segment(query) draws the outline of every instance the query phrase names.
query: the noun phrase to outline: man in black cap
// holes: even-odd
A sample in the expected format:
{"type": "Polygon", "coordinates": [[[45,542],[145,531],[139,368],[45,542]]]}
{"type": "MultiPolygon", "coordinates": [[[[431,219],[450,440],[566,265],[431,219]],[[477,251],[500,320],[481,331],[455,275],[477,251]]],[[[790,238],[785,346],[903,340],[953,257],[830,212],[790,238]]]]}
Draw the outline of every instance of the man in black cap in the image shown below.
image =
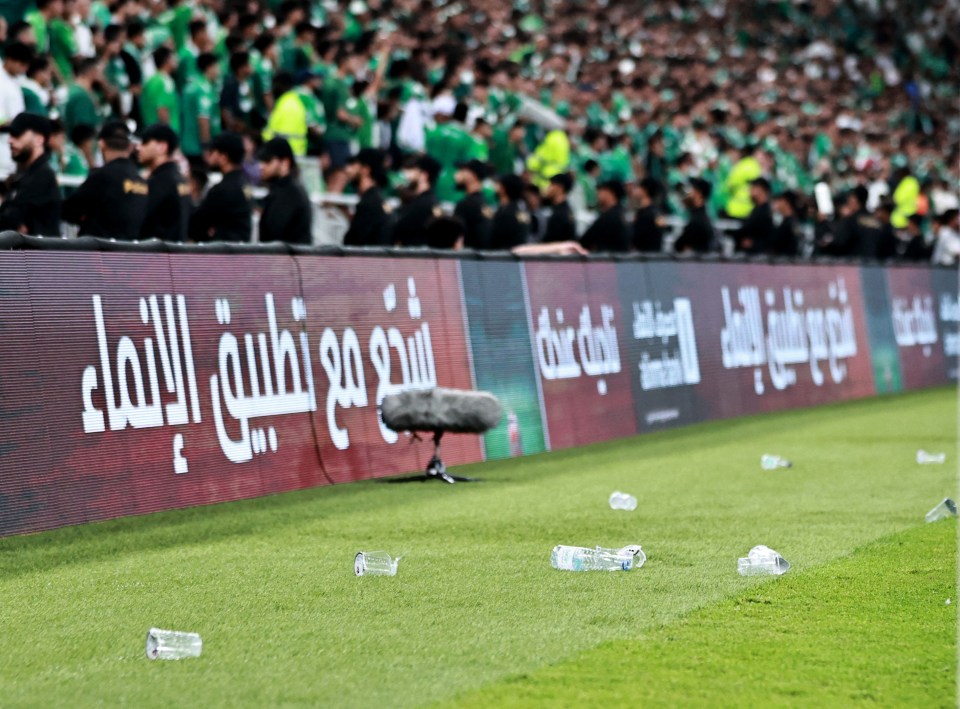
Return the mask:
{"type": "Polygon", "coordinates": [[[259,223],[259,238],[260,242],[281,241],[289,243],[307,245],[312,244],[312,205],[299,180],[299,169],[290,144],[283,138],[272,138],[259,149],[258,156],[262,180],[270,188],[264,202],[259,223]]]}
{"type": "Polygon", "coordinates": [[[221,133],[210,142],[208,164],[223,176],[221,181],[210,189],[190,219],[189,234],[191,239],[198,242],[215,241],[250,242],[252,225],[251,191],[241,167],[245,156],[245,146],[242,138],[234,133],[221,133]]]}
{"type": "Polygon", "coordinates": [[[582,246],[591,252],[624,252],[628,250],[630,239],[623,212],[622,203],[625,196],[625,188],[621,180],[609,180],[597,185],[597,202],[600,214],[584,234],[581,240],[582,246]]]}
{"type": "Polygon", "coordinates": [[[61,196],[56,177],[50,166],[46,143],[50,133],[50,121],[46,118],[35,114],[19,113],[8,126],[11,155],[17,164],[17,170],[8,183],[8,193],[0,208],[0,230],[14,230],[27,234],[60,237],[61,196]]]}
{"type": "Polygon", "coordinates": [[[530,215],[523,200],[525,188],[525,183],[519,176],[508,173],[499,177],[496,183],[496,192],[500,205],[493,218],[491,228],[490,248],[496,250],[508,250],[528,242],[531,222],[530,215]]]}
{"type": "Polygon", "coordinates": [[[435,219],[441,217],[443,213],[434,192],[434,186],[441,170],[440,163],[428,155],[411,158],[402,172],[407,180],[406,193],[409,200],[401,207],[393,233],[393,241],[399,246],[425,246],[429,244],[426,232],[428,225],[435,219]]]}
{"type": "Polygon", "coordinates": [[[706,205],[712,190],[711,183],[698,177],[690,180],[687,192],[682,200],[689,211],[689,219],[681,234],[674,243],[673,248],[677,253],[706,253],[712,249],[715,239],[714,229],[706,210],[706,205]]]}
{"type": "Polygon", "coordinates": [[[577,232],[576,221],[567,197],[573,188],[573,177],[568,173],[561,173],[550,178],[546,191],[545,196],[551,207],[543,240],[543,243],[571,241],[577,241],[577,232]]]}
{"type": "Polygon", "coordinates": [[[178,136],[167,124],[158,123],[143,130],[138,156],[140,164],[148,170],[148,197],[143,223],[140,230],[140,237],[144,239],[155,238],[167,241],[183,242],[187,240],[189,220],[193,207],[189,185],[174,157],[179,146],[178,136]]]}
{"type": "Polygon", "coordinates": [[[657,204],[662,191],[662,186],[659,180],[647,177],[640,181],[635,190],[636,196],[639,206],[634,218],[633,229],[633,249],[642,252],[661,252],[663,245],[663,229],[664,221],[657,204]]]}
{"type": "Polygon", "coordinates": [[[133,240],[139,237],[148,202],[148,183],[141,178],[137,167],[131,158],[132,143],[126,123],[120,121],[111,121],[104,125],[99,134],[99,148],[104,160],[104,167],[94,170],[84,182],[63,204],[63,219],[80,226],[80,234],[124,240],[133,240]]]}
{"type": "Polygon", "coordinates": [[[751,181],[749,189],[750,198],[754,206],[742,225],[734,234],[737,243],[736,247],[738,251],[754,254],[770,253],[774,229],[774,225],[770,199],[771,188],[769,183],[763,176],[751,181]]]}
{"type": "Polygon", "coordinates": [[[482,183],[487,174],[487,167],[485,163],[475,159],[458,165],[454,176],[456,188],[465,193],[465,197],[457,203],[454,212],[454,217],[460,220],[463,226],[464,238],[464,246],[471,249],[484,250],[489,248],[490,240],[490,228],[494,210],[485,200],[482,183]]]}
{"type": "Polygon", "coordinates": [[[347,180],[356,187],[359,198],[349,229],[344,238],[344,246],[386,246],[391,244],[390,219],[380,190],[387,185],[387,177],[384,151],[366,147],[352,157],[346,167],[347,180]]]}

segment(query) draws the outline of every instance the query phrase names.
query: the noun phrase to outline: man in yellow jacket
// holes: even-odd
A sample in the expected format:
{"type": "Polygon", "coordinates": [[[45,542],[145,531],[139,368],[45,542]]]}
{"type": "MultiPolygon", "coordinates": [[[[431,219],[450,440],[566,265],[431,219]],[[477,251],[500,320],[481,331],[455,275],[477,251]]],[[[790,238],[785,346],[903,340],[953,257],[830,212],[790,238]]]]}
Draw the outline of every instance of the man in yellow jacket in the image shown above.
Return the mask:
{"type": "Polygon", "coordinates": [[[309,124],[307,108],[296,90],[292,76],[282,71],[273,78],[273,95],[277,98],[262,135],[265,142],[278,137],[287,140],[295,156],[301,157],[307,154],[309,124]]]}
{"type": "Polygon", "coordinates": [[[735,219],[745,219],[752,212],[754,205],[750,195],[750,184],[763,175],[763,166],[759,158],[761,152],[760,148],[746,149],[741,159],[734,164],[726,180],[725,189],[729,197],[725,208],[728,216],[735,219]]]}
{"type": "Polygon", "coordinates": [[[570,158],[570,144],[566,133],[558,128],[547,133],[543,141],[527,159],[526,166],[531,174],[531,181],[542,191],[548,186],[552,177],[567,172],[569,168],[570,158]]]}
{"type": "Polygon", "coordinates": [[[893,193],[893,200],[895,207],[891,215],[891,225],[897,229],[903,229],[907,227],[909,221],[909,217],[917,213],[921,187],[917,178],[910,174],[908,168],[901,168],[895,173],[893,182],[896,186],[893,193]]]}

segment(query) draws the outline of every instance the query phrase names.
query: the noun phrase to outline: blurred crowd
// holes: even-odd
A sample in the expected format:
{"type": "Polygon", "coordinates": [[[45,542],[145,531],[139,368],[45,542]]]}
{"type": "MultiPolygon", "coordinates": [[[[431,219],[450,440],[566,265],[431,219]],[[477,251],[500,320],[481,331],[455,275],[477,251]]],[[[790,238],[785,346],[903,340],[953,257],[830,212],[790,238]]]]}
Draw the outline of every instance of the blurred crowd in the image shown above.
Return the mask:
{"type": "Polygon", "coordinates": [[[177,157],[194,206],[202,203],[211,172],[221,172],[211,148],[220,134],[241,140],[245,152],[236,166],[246,185],[263,183],[258,151],[273,138],[283,141],[296,160],[315,155],[318,167],[298,176],[313,189],[359,197],[345,243],[513,248],[534,243],[597,251],[718,250],[717,222],[725,219],[736,249],[750,253],[956,260],[960,245],[957,222],[960,139],[957,62],[960,0],[905,3],[894,0],[596,0],[328,0],[321,2],[250,0],[40,0],[19,8],[7,4],[0,86],[0,125],[24,111],[52,119],[46,146],[53,172],[81,179],[104,162],[102,129],[121,120],[135,135],[162,124],[176,135],[177,157]]]}

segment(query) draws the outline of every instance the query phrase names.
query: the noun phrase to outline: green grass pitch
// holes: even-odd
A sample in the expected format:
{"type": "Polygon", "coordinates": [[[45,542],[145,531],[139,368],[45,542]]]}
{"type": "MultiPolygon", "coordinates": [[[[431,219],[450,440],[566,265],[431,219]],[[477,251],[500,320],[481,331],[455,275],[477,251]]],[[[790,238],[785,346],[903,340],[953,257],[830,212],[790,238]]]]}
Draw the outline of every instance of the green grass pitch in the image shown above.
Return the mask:
{"type": "Polygon", "coordinates": [[[0,706],[270,707],[275,706],[391,707],[424,706],[956,706],[957,620],[956,521],[924,524],[924,514],[945,496],[957,497],[957,393],[950,388],[714,423],[573,450],[458,469],[485,481],[469,485],[361,483],[102,523],[0,541],[0,706]],[[581,574],[553,571],[548,560],[556,543],[612,546],[640,543],[649,557],[645,567],[627,573],[581,574]],[[144,635],[150,626],[198,631],[205,641],[201,658],[178,662],[151,662],[144,657],[144,635]],[[757,543],[772,546],[794,565],[782,578],[740,578],[735,561],[757,543]],[[353,554],[377,548],[404,555],[396,578],[354,577],[353,554]],[[614,488],[631,492],[640,500],[636,512],[610,511],[605,500],[614,488]],[[765,451],[793,459],[794,468],[767,472],[758,463],[765,451]],[[947,452],[947,465],[916,465],[917,448],[947,452]]]}

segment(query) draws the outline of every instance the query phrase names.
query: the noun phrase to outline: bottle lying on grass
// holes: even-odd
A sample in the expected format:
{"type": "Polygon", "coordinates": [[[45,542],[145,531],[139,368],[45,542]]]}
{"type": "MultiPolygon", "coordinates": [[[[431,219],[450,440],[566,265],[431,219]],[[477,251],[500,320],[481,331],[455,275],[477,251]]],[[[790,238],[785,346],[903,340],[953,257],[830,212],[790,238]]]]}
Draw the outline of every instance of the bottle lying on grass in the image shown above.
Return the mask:
{"type": "Polygon", "coordinates": [[[593,548],[559,545],[553,548],[551,556],[551,563],[554,569],[573,571],[628,571],[632,569],[641,567],[646,561],[646,556],[639,545],[631,545],[618,549],[603,548],[598,546],[593,548]]]}
{"type": "Polygon", "coordinates": [[[202,651],[202,640],[198,633],[164,630],[152,627],[147,634],[146,643],[146,654],[149,659],[176,660],[195,657],[199,657],[202,651]]]}
{"type": "Polygon", "coordinates": [[[790,568],[790,564],[777,552],[762,544],[751,549],[747,557],[738,559],[737,567],[739,575],[743,576],[766,575],[782,575],[790,568]]]}
{"type": "Polygon", "coordinates": [[[779,467],[788,468],[792,467],[792,463],[788,460],[782,458],[778,456],[769,454],[764,454],[761,458],[761,465],[764,470],[773,470],[779,468],[779,467]]]}
{"type": "Polygon", "coordinates": [[[922,449],[918,449],[916,457],[916,462],[919,464],[944,464],[947,455],[943,452],[935,453],[928,452],[922,449]]]}

